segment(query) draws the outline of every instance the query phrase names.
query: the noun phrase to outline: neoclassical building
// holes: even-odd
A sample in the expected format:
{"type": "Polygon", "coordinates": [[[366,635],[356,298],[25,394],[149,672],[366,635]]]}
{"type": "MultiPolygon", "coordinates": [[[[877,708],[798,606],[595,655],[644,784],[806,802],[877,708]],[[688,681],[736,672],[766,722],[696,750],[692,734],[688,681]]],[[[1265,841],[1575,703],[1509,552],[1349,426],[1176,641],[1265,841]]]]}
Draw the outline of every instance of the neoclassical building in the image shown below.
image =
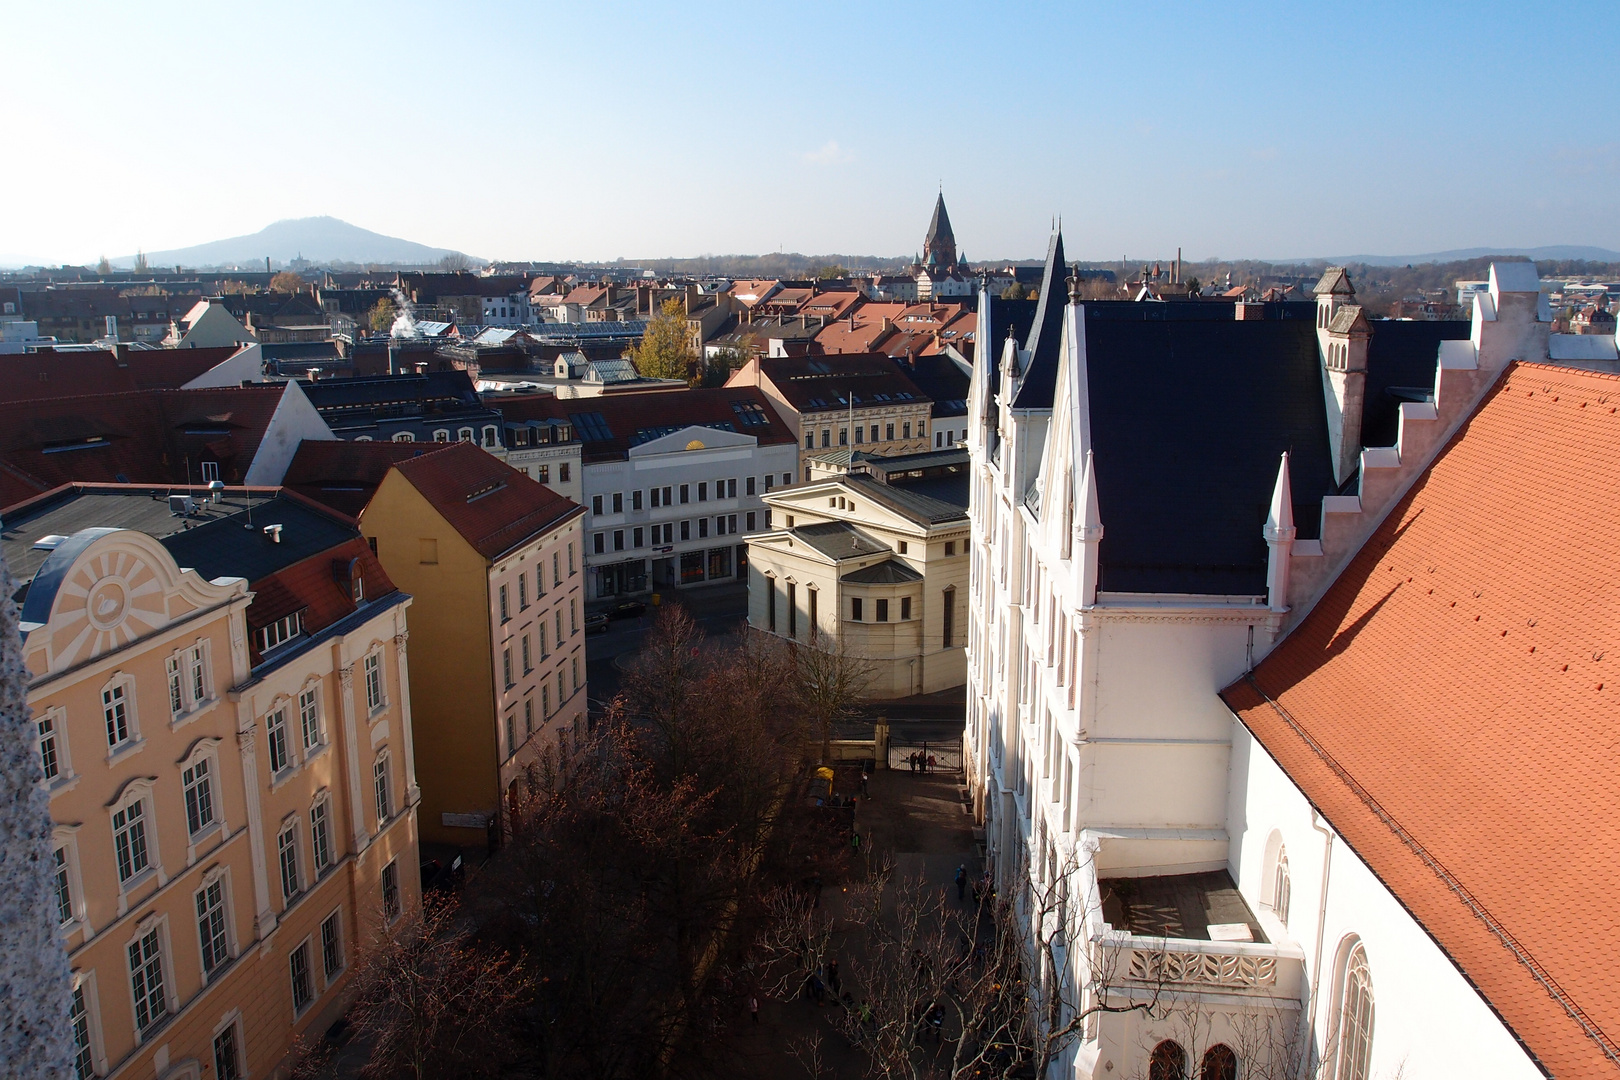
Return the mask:
{"type": "Polygon", "coordinates": [[[419,890],[405,614],[410,601],[388,578],[351,522],[274,489],[225,489],[213,497],[122,485],[70,485],[11,509],[3,525],[4,556],[24,582],[20,625],[40,771],[53,823],[54,910],[72,970],[70,1028],[76,1077],[242,1078],[267,1076],[285,1065],[296,1038],[316,1039],[343,1014],[357,948],[414,910],[419,890]]]}
{"type": "MultiPolygon", "coordinates": [[[[1054,1075],[1104,1077],[1596,1075],[1615,1066],[1616,1015],[1591,963],[1560,943],[1564,923],[1525,880],[1540,872],[1582,904],[1601,896],[1615,864],[1573,875],[1514,816],[1532,799],[1523,780],[1498,778],[1515,723],[1553,727],[1590,755],[1609,724],[1588,686],[1593,730],[1578,739],[1556,700],[1534,694],[1508,711],[1473,686],[1494,666],[1483,637],[1464,648],[1427,625],[1395,625],[1391,595],[1441,594],[1512,640],[1508,611],[1480,598],[1509,591],[1518,627],[1557,617],[1560,647],[1613,633],[1613,611],[1576,614],[1534,596],[1519,564],[1570,546],[1593,588],[1615,561],[1612,545],[1559,529],[1532,512],[1535,468],[1492,469],[1527,445],[1595,504],[1620,463],[1612,412],[1620,383],[1519,361],[1549,358],[1548,312],[1530,263],[1497,264],[1469,322],[1429,324],[1369,320],[1343,270],[1329,270],[1311,303],[1065,302],[1063,242],[1053,237],[1034,325],[1022,340],[991,324],[992,302],[980,294],[980,342],[969,404],[972,499],[965,768],[998,885],[1021,895],[1045,953],[1036,984],[1058,1018],[1088,1015],[1054,1075]],[[1494,885],[1509,863],[1519,891],[1494,885]],[[1511,410],[1520,393],[1548,408],[1511,410]],[[1473,577],[1454,576],[1464,548],[1473,577]]],[[[1544,800],[1594,819],[1584,771],[1539,770],[1544,800]]],[[[1614,934],[1587,923],[1597,950],[1613,948],[1614,934]]]]}

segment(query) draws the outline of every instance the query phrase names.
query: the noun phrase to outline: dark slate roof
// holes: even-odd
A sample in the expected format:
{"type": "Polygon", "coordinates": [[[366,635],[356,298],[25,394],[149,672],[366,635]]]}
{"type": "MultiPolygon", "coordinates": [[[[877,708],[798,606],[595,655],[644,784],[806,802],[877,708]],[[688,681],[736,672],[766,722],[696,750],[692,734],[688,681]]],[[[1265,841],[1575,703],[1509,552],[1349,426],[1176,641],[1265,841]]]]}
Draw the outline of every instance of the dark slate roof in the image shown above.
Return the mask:
{"type": "Polygon", "coordinates": [[[856,407],[868,407],[882,403],[926,402],[930,400],[893,359],[882,353],[866,354],[834,354],[792,357],[768,357],[759,361],[759,371],[795,409],[802,413],[839,411],[848,407],[851,393],[856,407]]]}
{"type": "Polygon", "coordinates": [[[547,395],[498,399],[501,412],[507,421],[557,420],[572,424],[575,437],[581,440],[583,464],[626,459],[630,448],[648,440],[690,425],[754,436],[760,446],[797,443],[791,428],[787,426],[763,391],[753,385],[612,394],[597,397],[560,399],[547,395]]]}
{"type": "Polygon", "coordinates": [[[846,522],[835,521],[816,523],[800,526],[790,530],[792,536],[837,561],[891,551],[891,549],[846,522]]]}
{"type": "Polygon", "coordinates": [[[990,296],[990,337],[982,333],[983,323],[982,317],[976,329],[973,357],[974,364],[986,364],[986,385],[993,395],[999,387],[999,368],[1004,342],[1010,330],[1014,338],[1021,341],[1027,339],[1034,324],[1038,301],[1024,300],[1009,300],[990,296]]]}
{"type": "Polygon", "coordinates": [[[1468,339],[1472,323],[1462,320],[1427,322],[1387,320],[1372,322],[1367,365],[1361,445],[1374,447],[1393,446],[1398,433],[1399,407],[1402,402],[1432,400],[1440,341],[1468,339]]]}
{"type": "Polygon", "coordinates": [[[1107,591],[1263,595],[1268,553],[1261,535],[1282,452],[1290,450],[1295,516],[1301,538],[1318,536],[1321,497],[1334,491],[1315,321],[1301,318],[1235,322],[1229,305],[1104,303],[1085,305],[1090,408],[1101,517],[1106,531],[1100,549],[1100,587],[1107,591]],[[1210,311],[1209,319],[1127,317],[1116,309],[1200,308],[1210,311]]]}
{"type": "Polygon", "coordinates": [[[936,418],[965,415],[971,377],[950,357],[942,353],[903,358],[896,358],[895,362],[934,403],[931,415],[936,418]]]}
{"type": "Polygon", "coordinates": [[[181,567],[193,568],[205,579],[227,576],[243,577],[253,582],[358,537],[357,528],[295,497],[279,495],[204,523],[185,531],[171,533],[160,539],[181,567]],[[263,530],[274,523],[282,526],[280,543],[272,542],[263,530]]]}
{"type": "Polygon", "coordinates": [[[938,196],[925,240],[926,244],[932,245],[936,240],[946,240],[954,247],[955,241],[941,192],[938,196]]]}
{"type": "Polygon", "coordinates": [[[892,559],[888,559],[870,566],[856,570],[841,576],[843,582],[858,584],[896,584],[916,582],[923,580],[923,575],[902,562],[892,559]]]}
{"type": "MultiPolygon", "coordinates": [[[[959,503],[948,502],[925,493],[915,487],[884,483],[872,478],[855,475],[843,479],[850,489],[920,524],[930,525],[965,519],[967,515],[967,499],[959,503]]],[[[967,474],[963,473],[959,481],[965,495],[967,486],[967,474]]]]}
{"type": "Polygon", "coordinates": [[[416,374],[384,375],[302,382],[303,391],[317,410],[352,409],[431,401],[451,400],[471,408],[479,407],[481,402],[468,374],[460,369],[416,374]]]}
{"type": "Polygon", "coordinates": [[[1031,354],[1011,407],[1018,409],[1048,409],[1052,407],[1056,382],[1061,340],[1063,312],[1068,300],[1061,232],[1055,232],[1051,240],[1041,283],[1036,312],[1029,335],[1024,346],[1031,354]]]}
{"type": "Polygon", "coordinates": [[[326,341],[266,343],[260,346],[262,356],[267,360],[282,362],[299,360],[328,361],[340,359],[336,341],[326,341]]]}

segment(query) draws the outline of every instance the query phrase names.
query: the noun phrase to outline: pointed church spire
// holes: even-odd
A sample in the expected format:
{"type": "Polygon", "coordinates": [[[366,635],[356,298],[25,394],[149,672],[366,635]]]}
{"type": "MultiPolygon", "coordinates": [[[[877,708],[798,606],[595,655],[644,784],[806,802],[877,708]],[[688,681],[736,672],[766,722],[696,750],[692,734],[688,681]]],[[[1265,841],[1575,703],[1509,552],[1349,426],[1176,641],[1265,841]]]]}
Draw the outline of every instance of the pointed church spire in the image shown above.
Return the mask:
{"type": "Polygon", "coordinates": [[[1285,451],[1282,456],[1266,523],[1264,529],[1264,536],[1268,542],[1280,539],[1292,540],[1297,534],[1293,515],[1289,453],[1285,451]]]}
{"type": "Polygon", "coordinates": [[[1284,612],[1289,609],[1288,598],[1293,544],[1297,535],[1293,516],[1289,452],[1283,452],[1263,536],[1268,548],[1267,592],[1269,609],[1274,612],[1284,612]]]}
{"type": "Polygon", "coordinates": [[[938,196],[925,240],[923,257],[927,265],[948,269],[954,268],[958,261],[956,243],[941,192],[938,196]]]}

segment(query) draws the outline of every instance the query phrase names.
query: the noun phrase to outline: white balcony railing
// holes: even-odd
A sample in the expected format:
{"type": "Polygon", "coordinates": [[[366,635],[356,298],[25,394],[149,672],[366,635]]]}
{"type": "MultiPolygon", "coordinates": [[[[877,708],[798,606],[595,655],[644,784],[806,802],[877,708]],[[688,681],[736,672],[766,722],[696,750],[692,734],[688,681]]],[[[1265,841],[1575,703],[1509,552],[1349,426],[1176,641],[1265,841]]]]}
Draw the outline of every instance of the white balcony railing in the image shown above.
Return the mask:
{"type": "Polygon", "coordinates": [[[1299,999],[1304,961],[1302,952],[1293,944],[1220,942],[1188,939],[1137,936],[1105,924],[1091,932],[1095,961],[1102,978],[1120,988],[1249,993],[1284,999],[1299,999]]]}

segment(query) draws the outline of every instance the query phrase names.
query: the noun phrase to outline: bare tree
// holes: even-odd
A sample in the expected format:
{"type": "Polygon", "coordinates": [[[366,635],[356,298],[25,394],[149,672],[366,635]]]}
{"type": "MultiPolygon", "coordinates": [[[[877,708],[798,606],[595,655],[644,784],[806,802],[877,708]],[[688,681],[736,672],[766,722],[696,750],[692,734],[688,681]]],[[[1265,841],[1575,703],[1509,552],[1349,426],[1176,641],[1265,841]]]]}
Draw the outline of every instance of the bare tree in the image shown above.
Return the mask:
{"type": "Polygon", "coordinates": [[[820,761],[830,760],[832,730],[835,723],[856,714],[856,708],[865,698],[877,676],[877,666],[847,643],[843,637],[813,632],[811,641],[794,646],[796,696],[820,744],[820,761]]]}
{"type": "Polygon", "coordinates": [[[447,273],[457,273],[467,271],[471,265],[470,259],[466,255],[459,252],[451,252],[441,257],[438,264],[440,271],[447,273]]]}
{"type": "Polygon", "coordinates": [[[357,998],[351,1017],[361,1031],[375,1040],[372,1056],[362,1075],[380,1080],[398,1077],[497,1076],[515,1055],[513,1019],[534,985],[524,963],[503,951],[476,942],[468,929],[457,925],[455,905],[444,903],[425,907],[419,922],[402,920],[362,953],[356,978],[357,998]]]}

